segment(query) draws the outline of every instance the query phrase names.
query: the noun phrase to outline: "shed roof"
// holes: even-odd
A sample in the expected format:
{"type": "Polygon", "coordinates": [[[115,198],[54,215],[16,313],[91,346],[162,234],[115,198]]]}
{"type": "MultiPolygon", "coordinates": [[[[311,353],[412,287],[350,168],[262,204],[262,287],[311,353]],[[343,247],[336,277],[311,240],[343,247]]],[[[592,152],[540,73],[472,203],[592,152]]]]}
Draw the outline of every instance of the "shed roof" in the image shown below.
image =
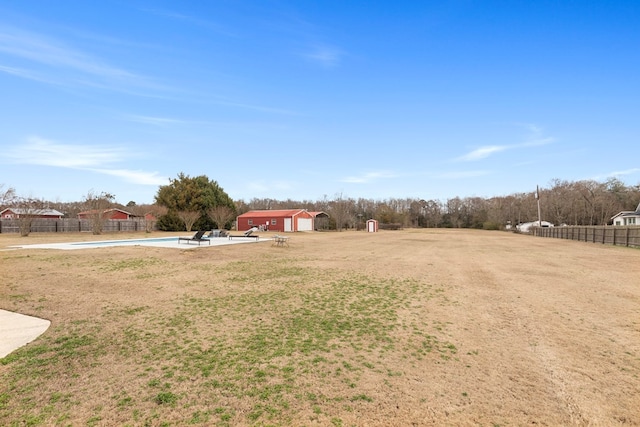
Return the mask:
{"type": "Polygon", "coordinates": [[[320,211],[314,211],[308,213],[315,217],[329,217],[329,216],[326,212],[320,211]]]}
{"type": "Polygon", "coordinates": [[[252,217],[254,218],[259,217],[263,218],[284,217],[290,217],[305,211],[304,209],[286,209],[282,210],[253,210],[240,215],[238,217],[252,217]]]}
{"type": "Polygon", "coordinates": [[[54,209],[40,209],[18,208],[6,208],[0,212],[1,214],[7,211],[10,211],[18,215],[25,215],[46,216],[63,216],[64,214],[54,209]]]}

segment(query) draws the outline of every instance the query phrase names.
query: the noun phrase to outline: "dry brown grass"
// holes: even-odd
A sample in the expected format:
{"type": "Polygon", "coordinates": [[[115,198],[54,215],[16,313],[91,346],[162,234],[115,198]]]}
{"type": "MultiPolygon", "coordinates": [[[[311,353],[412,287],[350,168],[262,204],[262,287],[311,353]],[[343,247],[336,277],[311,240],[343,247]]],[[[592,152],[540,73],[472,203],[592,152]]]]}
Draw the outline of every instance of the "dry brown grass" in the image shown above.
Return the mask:
{"type": "Polygon", "coordinates": [[[137,247],[114,247],[69,251],[47,250],[2,250],[14,244],[95,239],[89,235],[0,235],[1,308],[52,320],[51,328],[36,341],[5,357],[0,365],[0,425],[315,425],[352,426],[465,425],[640,425],[640,250],[561,240],[543,239],[501,232],[446,230],[406,230],[375,233],[354,232],[294,234],[287,249],[265,243],[201,248],[190,250],[137,247]]]}

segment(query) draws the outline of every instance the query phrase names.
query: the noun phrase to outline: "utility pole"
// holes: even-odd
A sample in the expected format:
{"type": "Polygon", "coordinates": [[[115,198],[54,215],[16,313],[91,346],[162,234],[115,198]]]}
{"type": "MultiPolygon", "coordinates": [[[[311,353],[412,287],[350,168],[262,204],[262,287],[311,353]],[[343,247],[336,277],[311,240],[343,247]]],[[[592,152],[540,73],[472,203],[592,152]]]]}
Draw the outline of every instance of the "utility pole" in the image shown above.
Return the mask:
{"type": "Polygon", "coordinates": [[[538,227],[542,227],[541,214],[540,204],[539,189],[538,184],[536,187],[535,197],[537,201],[537,206],[539,223],[538,227]]]}

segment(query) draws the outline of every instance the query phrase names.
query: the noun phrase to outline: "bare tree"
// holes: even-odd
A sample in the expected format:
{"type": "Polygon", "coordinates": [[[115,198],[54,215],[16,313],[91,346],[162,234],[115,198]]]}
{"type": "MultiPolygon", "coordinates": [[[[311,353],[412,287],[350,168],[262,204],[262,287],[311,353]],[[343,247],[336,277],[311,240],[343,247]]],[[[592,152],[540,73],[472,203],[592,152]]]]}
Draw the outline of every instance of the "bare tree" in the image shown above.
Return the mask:
{"type": "Polygon", "coordinates": [[[166,207],[157,205],[149,205],[148,209],[144,212],[145,220],[145,230],[148,234],[154,230],[157,220],[162,216],[167,214],[168,210],[166,207]]]}
{"type": "Polygon", "coordinates": [[[177,214],[178,218],[183,221],[185,225],[186,231],[190,232],[194,224],[201,216],[200,212],[194,211],[178,211],[177,214]]]}
{"type": "Polygon", "coordinates": [[[449,221],[449,225],[454,228],[459,228],[462,226],[463,210],[463,201],[459,197],[455,197],[455,198],[447,200],[446,207],[446,211],[447,217],[449,221]]]}
{"type": "Polygon", "coordinates": [[[10,187],[5,190],[4,188],[5,188],[4,184],[0,184],[0,207],[6,206],[13,203],[16,199],[16,194],[14,189],[10,187]]]}
{"type": "Polygon", "coordinates": [[[233,210],[226,206],[219,205],[208,209],[207,214],[216,224],[219,229],[223,229],[228,222],[234,219],[235,214],[233,210]]]}
{"type": "Polygon", "coordinates": [[[349,222],[350,218],[350,206],[354,203],[351,200],[343,198],[342,193],[336,195],[336,197],[333,201],[329,202],[329,209],[331,217],[335,220],[336,224],[336,230],[341,231],[349,222]]]}
{"type": "Polygon", "coordinates": [[[127,205],[127,210],[135,215],[135,216],[144,218],[145,232],[149,233],[153,231],[158,218],[161,216],[166,214],[168,210],[166,207],[155,204],[150,205],[146,204],[138,205],[130,201],[127,205]]]}
{"type": "Polygon", "coordinates": [[[488,204],[487,200],[479,197],[469,197],[464,200],[464,212],[465,216],[464,221],[464,227],[477,228],[483,228],[485,223],[488,222],[488,204]]]}
{"type": "Polygon", "coordinates": [[[376,211],[376,218],[383,224],[390,224],[397,223],[396,218],[396,212],[392,206],[386,201],[378,205],[376,211]]]}
{"type": "Polygon", "coordinates": [[[416,228],[420,226],[423,211],[422,204],[423,200],[421,201],[417,200],[413,200],[409,207],[409,213],[408,218],[411,226],[416,228]]]}
{"type": "Polygon", "coordinates": [[[109,208],[112,206],[115,196],[111,194],[104,192],[98,194],[91,190],[90,190],[85,197],[83,204],[87,213],[87,217],[90,223],[93,235],[97,235],[102,234],[105,222],[109,219],[109,208]]]}
{"type": "Polygon", "coordinates": [[[574,201],[571,195],[572,190],[571,185],[569,182],[557,179],[552,181],[552,187],[546,191],[545,190],[544,200],[541,200],[542,205],[545,209],[549,220],[558,225],[565,223],[572,223],[573,225],[577,225],[577,223],[571,220],[571,213],[574,212],[574,201]]]}
{"type": "Polygon", "coordinates": [[[33,222],[42,211],[42,210],[45,205],[44,201],[33,198],[16,198],[14,203],[19,210],[17,217],[20,235],[24,237],[29,236],[33,222]]]}
{"type": "Polygon", "coordinates": [[[428,228],[429,227],[437,227],[442,221],[443,209],[441,203],[432,199],[427,201],[421,200],[421,202],[424,214],[424,226],[428,228]]]}

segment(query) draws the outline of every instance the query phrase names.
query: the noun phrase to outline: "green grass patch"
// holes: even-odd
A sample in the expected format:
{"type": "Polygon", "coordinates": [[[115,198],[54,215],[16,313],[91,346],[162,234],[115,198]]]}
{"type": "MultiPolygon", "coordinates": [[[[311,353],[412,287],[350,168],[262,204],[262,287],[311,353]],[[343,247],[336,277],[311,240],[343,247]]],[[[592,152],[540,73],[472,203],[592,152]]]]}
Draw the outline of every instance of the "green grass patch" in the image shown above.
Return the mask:
{"type": "MultiPolygon", "coordinates": [[[[124,369],[108,378],[105,387],[118,390],[83,422],[89,425],[102,423],[109,404],[115,411],[130,413],[137,425],[158,425],[166,415],[168,424],[234,425],[234,421],[241,424],[282,425],[291,422],[291,408],[305,407],[316,416],[333,425],[343,425],[339,417],[329,417],[338,402],[349,402],[353,405],[372,402],[373,398],[360,390],[363,374],[378,372],[386,380],[403,374],[385,358],[388,353],[398,352],[417,360],[432,353],[454,354],[457,350],[453,344],[437,339],[435,326],[428,327],[419,319],[407,320],[399,314],[410,310],[415,300],[426,302],[434,296],[431,286],[412,280],[399,280],[304,267],[287,261],[269,259],[258,263],[241,262],[231,263],[230,273],[215,274],[215,283],[211,284],[204,277],[195,282],[171,284],[184,290],[158,310],[147,300],[104,306],[95,319],[61,325],[37,342],[15,352],[1,361],[11,369],[9,389],[20,389],[22,398],[28,399],[38,392],[39,382],[53,375],[62,375],[73,390],[89,389],[93,393],[100,389],[85,379],[107,358],[124,369]],[[310,384],[333,383],[330,394],[310,392],[310,384]],[[229,402],[254,402],[248,409],[239,414],[229,402]],[[397,332],[414,331],[409,336],[397,332]]],[[[142,257],[101,263],[99,269],[102,273],[135,271],[135,276],[171,274],[170,265],[156,258],[142,257]]],[[[66,419],[78,395],[60,390],[50,394],[47,411],[30,408],[31,425],[55,424],[54,419],[66,419]]],[[[0,418],[27,420],[28,416],[18,415],[14,396],[0,394],[0,418]]],[[[441,332],[446,325],[437,325],[441,332]]]]}

